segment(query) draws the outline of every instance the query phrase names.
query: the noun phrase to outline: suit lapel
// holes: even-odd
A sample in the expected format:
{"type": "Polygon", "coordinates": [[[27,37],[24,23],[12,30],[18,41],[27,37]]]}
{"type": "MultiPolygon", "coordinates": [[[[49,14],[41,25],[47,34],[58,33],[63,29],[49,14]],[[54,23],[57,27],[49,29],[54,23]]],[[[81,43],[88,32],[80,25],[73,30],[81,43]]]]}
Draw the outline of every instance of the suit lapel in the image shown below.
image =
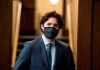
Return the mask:
{"type": "Polygon", "coordinates": [[[42,37],[40,37],[39,41],[40,47],[41,45],[41,49],[42,53],[41,51],[43,59],[48,69],[49,67],[47,59],[45,47],[42,37]]]}
{"type": "Polygon", "coordinates": [[[58,65],[59,59],[60,61],[61,51],[61,46],[58,41],[55,40],[56,53],[55,58],[54,69],[57,63],[58,65]]]}

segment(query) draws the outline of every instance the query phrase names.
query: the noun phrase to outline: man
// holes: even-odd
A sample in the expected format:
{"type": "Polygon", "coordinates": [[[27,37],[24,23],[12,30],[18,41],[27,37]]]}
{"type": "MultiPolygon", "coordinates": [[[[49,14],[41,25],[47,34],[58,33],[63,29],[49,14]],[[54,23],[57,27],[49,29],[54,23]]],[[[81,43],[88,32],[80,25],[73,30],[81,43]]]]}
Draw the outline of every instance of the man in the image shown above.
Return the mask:
{"type": "Polygon", "coordinates": [[[19,56],[14,67],[14,70],[75,70],[75,68],[72,52],[69,46],[67,46],[69,45],[62,42],[55,39],[55,38],[59,32],[59,30],[63,27],[63,23],[62,19],[60,15],[54,11],[46,13],[43,17],[42,15],[42,18],[40,22],[40,26],[43,33],[41,37],[36,38],[35,40],[29,41],[24,44],[24,47],[19,56]]]}

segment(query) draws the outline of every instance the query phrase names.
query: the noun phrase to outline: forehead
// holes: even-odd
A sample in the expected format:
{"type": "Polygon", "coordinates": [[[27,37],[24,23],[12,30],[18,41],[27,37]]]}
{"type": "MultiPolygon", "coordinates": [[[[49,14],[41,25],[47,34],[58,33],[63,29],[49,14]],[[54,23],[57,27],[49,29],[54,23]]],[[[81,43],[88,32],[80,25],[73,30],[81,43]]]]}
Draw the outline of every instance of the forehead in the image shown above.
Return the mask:
{"type": "Polygon", "coordinates": [[[56,22],[57,24],[57,19],[55,17],[52,17],[48,18],[49,19],[45,22],[56,22]]]}

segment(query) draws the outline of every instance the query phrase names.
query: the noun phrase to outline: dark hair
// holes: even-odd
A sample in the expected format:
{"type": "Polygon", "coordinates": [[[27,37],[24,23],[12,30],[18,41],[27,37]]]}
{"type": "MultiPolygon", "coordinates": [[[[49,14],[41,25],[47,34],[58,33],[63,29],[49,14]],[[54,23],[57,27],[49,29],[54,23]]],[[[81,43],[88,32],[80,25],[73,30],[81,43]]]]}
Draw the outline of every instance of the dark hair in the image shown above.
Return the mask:
{"type": "Polygon", "coordinates": [[[45,23],[50,17],[52,17],[56,18],[59,26],[59,30],[60,29],[62,28],[64,23],[63,22],[62,17],[59,15],[61,14],[59,14],[54,11],[50,12],[46,12],[48,13],[44,14],[44,17],[43,15],[40,21],[40,25],[45,23]]]}

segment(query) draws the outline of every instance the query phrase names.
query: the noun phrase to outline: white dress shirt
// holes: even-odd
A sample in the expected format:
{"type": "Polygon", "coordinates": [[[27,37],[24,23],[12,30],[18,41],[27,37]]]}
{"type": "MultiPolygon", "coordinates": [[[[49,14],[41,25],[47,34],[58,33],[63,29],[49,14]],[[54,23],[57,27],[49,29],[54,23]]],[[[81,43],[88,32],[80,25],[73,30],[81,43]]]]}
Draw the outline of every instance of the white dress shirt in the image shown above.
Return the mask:
{"type": "Polygon", "coordinates": [[[54,67],[55,57],[56,50],[55,45],[55,41],[51,42],[49,42],[45,37],[43,33],[42,38],[43,40],[45,45],[46,51],[48,46],[47,45],[47,44],[52,43],[53,45],[51,48],[52,61],[51,70],[53,70],[54,67]]]}

